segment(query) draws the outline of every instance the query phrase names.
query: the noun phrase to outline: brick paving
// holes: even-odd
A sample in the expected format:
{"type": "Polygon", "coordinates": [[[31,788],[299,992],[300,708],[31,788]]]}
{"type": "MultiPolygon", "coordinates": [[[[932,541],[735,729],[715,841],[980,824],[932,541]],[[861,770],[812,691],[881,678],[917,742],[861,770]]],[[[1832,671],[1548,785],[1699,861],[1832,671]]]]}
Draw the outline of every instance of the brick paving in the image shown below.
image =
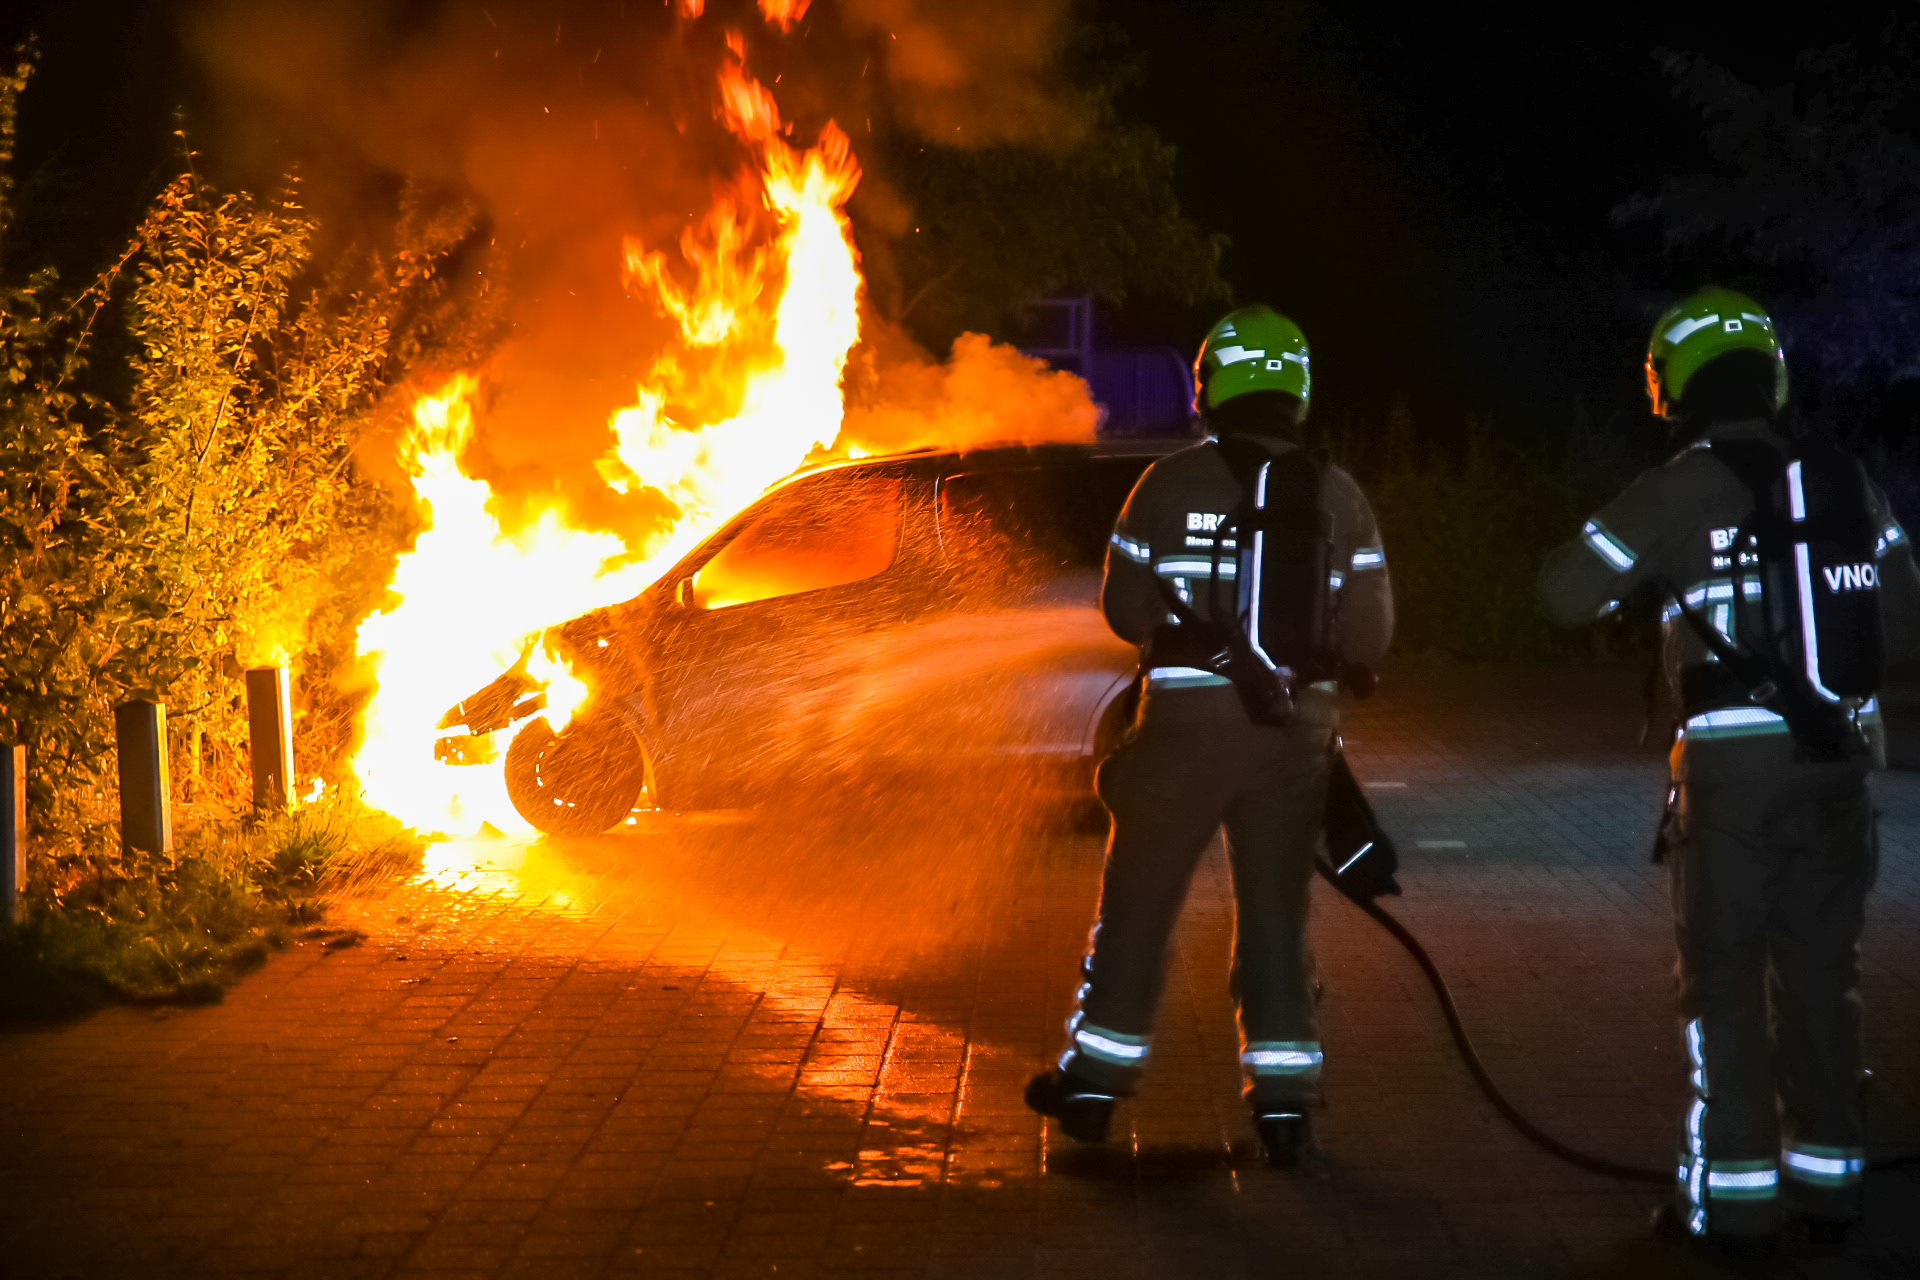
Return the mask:
{"type": "MultiPolygon", "coordinates": [[[[1226,969],[1231,894],[1217,849],[1202,866],[1184,918],[1149,1079],[1108,1149],[1075,1148],[1019,1105],[1020,1084],[1055,1051],[1097,885],[1100,838],[1028,820],[996,796],[945,795],[873,800],[852,814],[647,820],[599,841],[438,849],[427,878],[341,912],[358,937],[306,939],[210,1009],[114,1009],[63,1027],[0,1033],[0,1275],[15,1276],[1260,1276],[1295,1272],[1385,1276],[1688,1275],[1696,1272],[1643,1237],[1658,1192],[1567,1169],[1512,1135],[1473,1090],[1416,969],[1370,921],[1322,892],[1313,924],[1323,974],[1328,1106],[1318,1117],[1323,1152],[1305,1172],[1282,1176],[1260,1166],[1240,1101],[1226,969]]],[[[1633,746],[1639,710],[1629,675],[1402,667],[1347,720],[1350,754],[1403,847],[1405,897],[1392,903],[1447,971],[1488,1064],[1529,1116],[1574,1144],[1638,1165],[1666,1165],[1680,1086],[1663,885],[1646,856],[1663,763],[1633,746]]],[[[1876,1142],[1920,1148],[1920,774],[1881,777],[1883,869],[1865,946],[1876,1142]]],[[[1781,1274],[1910,1276],[1920,1272],[1920,1174],[1875,1177],[1869,1228],[1842,1257],[1783,1265],[1781,1274]]]]}

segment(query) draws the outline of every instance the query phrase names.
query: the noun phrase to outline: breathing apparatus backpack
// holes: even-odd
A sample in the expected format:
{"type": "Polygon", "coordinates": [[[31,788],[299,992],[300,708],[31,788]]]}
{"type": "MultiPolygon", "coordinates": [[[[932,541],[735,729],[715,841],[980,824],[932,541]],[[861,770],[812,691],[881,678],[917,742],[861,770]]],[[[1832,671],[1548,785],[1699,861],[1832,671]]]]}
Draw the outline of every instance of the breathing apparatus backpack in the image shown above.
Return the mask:
{"type": "Polygon", "coordinates": [[[1177,624],[1158,627],[1149,649],[1151,665],[1188,665],[1228,676],[1255,724],[1282,725],[1291,718],[1296,687],[1337,676],[1339,668],[1331,633],[1332,518],[1322,502],[1323,472],[1305,448],[1291,448],[1274,456],[1255,440],[1228,435],[1213,445],[1241,485],[1241,500],[1211,536],[1210,575],[1204,580],[1209,616],[1204,618],[1163,579],[1155,579],[1177,624]],[[1223,588],[1222,561],[1233,564],[1231,600],[1223,588]]]}
{"type": "Polygon", "coordinates": [[[1763,440],[1723,440],[1710,443],[1711,456],[1729,469],[1752,493],[1752,511],[1725,548],[1714,546],[1716,573],[1723,569],[1734,584],[1730,613],[1739,620],[1732,630],[1746,642],[1737,648],[1678,592],[1671,592],[1682,616],[1718,661],[1683,670],[1681,694],[1686,715],[1742,703],[1765,707],[1783,717],[1803,760],[1831,762],[1859,756],[1866,745],[1853,714],[1858,701],[1877,694],[1883,678],[1884,654],[1877,552],[1882,530],[1874,519],[1867,479],[1857,459],[1828,442],[1811,442],[1784,454],[1763,440]],[[1761,584],[1757,601],[1745,593],[1749,577],[1761,584]]]}

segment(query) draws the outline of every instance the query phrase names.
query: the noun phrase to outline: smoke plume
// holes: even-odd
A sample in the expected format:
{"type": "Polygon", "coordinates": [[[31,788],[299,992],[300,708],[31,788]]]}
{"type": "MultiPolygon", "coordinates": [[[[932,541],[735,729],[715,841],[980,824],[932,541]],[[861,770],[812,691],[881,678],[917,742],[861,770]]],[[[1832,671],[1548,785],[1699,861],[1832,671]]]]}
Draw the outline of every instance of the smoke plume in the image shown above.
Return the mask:
{"type": "MultiPolygon", "coordinates": [[[[716,118],[716,78],[732,32],[752,70],[779,100],[796,145],[810,145],[830,118],[849,133],[856,157],[879,116],[949,145],[1071,137],[1077,125],[1073,104],[1048,75],[1069,17],[1064,0],[937,5],[924,0],[764,1],[767,12],[742,0],[600,3],[512,0],[399,7],[366,1],[216,0],[192,12],[189,39],[211,73],[222,109],[206,148],[235,184],[266,188],[291,163],[301,167],[305,200],[334,235],[373,241],[400,188],[480,209],[489,250],[484,269],[509,283],[505,337],[481,371],[482,408],[465,464],[511,509],[559,502],[586,524],[643,535],[661,519],[658,503],[610,493],[595,466],[611,447],[610,418],[635,400],[635,382],[679,337],[679,329],[624,268],[629,242],[665,254],[668,269],[690,274],[677,245],[724,193],[737,192],[750,155],[716,118]]],[[[849,439],[872,451],[953,440],[1086,438],[1095,420],[1084,391],[979,338],[964,339],[947,367],[893,333],[855,352],[859,404],[849,439]]],[[[880,174],[871,173],[855,215],[859,237],[895,235],[907,221],[880,174]]],[[[743,203],[749,250],[774,232],[759,202],[743,203]]]]}
{"type": "Polygon", "coordinates": [[[890,342],[870,330],[868,350],[862,353],[873,372],[871,387],[859,388],[849,404],[842,435],[843,442],[868,453],[898,452],[927,446],[966,447],[997,442],[1030,444],[1092,440],[1099,420],[1099,410],[1088,398],[1086,385],[1072,374],[1048,370],[1042,361],[976,333],[960,335],[948,360],[939,363],[900,335],[890,342]]]}

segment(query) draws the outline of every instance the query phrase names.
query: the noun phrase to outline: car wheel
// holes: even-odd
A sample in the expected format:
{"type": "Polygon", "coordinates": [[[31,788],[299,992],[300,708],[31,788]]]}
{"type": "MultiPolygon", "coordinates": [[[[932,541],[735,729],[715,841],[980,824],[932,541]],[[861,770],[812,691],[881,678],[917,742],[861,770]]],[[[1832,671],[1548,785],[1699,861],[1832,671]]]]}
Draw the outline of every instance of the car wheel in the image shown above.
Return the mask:
{"type": "Polygon", "coordinates": [[[556,735],[544,716],[533,719],[514,736],[505,759],[505,779],[509,797],[516,811],[540,832],[557,835],[590,835],[604,832],[629,814],[647,782],[646,760],[640,746],[627,726],[608,716],[588,716],[569,725],[565,731],[556,735]]]}

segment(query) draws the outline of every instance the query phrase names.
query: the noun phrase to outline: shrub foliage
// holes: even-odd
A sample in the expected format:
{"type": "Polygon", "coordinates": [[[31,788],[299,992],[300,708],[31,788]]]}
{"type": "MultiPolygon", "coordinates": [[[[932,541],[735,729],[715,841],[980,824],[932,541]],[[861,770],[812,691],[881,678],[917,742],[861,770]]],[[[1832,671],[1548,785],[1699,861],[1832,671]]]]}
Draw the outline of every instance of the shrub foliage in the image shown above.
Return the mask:
{"type": "Polygon", "coordinates": [[[1391,569],[1396,609],[1395,651],[1471,661],[1536,661],[1560,657],[1619,657],[1638,652],[1646,640],[1626,627],[1568,632],[1551,627],[1535,604],[1535,579],[1549,550],[1578,533],[1587,516],[1631,478],[1630,459],[1504,447],[1483,423],[1470,425],[1462,448],[1447,453],[1423,446],[1404,399],[1394,406],[1385,432],[1368,433],[1368,449],[1349,436],[1330,439],[1331,453],[1360,479],[1376,512],[1391,569]]]}
{"type": "Polygon", "coordinates": [[[277,874],[229,830],[248,797],[243,671],[284,661],[294,668],[301,777],[333,775],[350,743],[352,626],[369,608],[408,532],[408,515],[354,466],[361,441],[403,402],[411,375],[476,358],[495,326],[498,299],[482,268],[487,238],[470,208],[406,193],[380,248],[344,247],[316,266],[316,224],[300,207],[292,178],[274,200],[217,190],[183,150],[183,172],[162,189],[120,260],[75,291],[46,269],[16,275],[6,257],[14,105],[31,69],[26,56],[0,82],[0,740],[28,746],[32,918],[18,936],[75,937],[67,926],[95,916],[100,947],[135,921],[170,920],[125,953],[107,986],[150,995],[190,970],[211,973],[224,938],[251,935],[277,874]],[[131,697],[167,703],[182,852],[139,860],[119,848],[111,709],[131,697]],[[98,372],[88,362],[105,333],[130,351],[98,372]]]}

